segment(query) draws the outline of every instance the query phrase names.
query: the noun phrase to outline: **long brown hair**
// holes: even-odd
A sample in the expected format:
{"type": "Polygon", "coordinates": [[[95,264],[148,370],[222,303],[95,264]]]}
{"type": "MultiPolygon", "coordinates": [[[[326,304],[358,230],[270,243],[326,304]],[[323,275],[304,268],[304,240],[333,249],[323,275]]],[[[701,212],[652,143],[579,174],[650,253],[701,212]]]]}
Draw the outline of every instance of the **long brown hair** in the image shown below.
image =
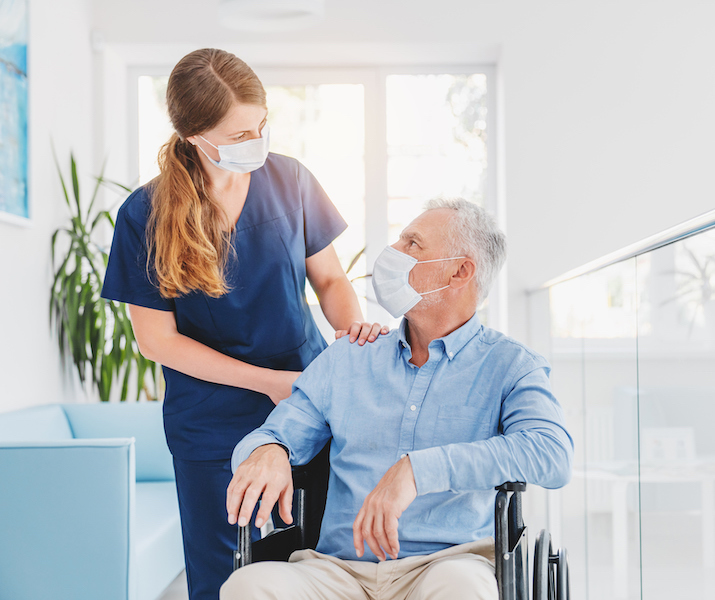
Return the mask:
{"type": "Polygon", "coordinates": [[[168,112],[175,132],[159,152],[160,175],[153,184],[151,209],[147,229],[147,245],[161,295],[166,298],[175,298],[194,290],[200,290],[213,297],[221,296],[228,291],[224,270],[231,251],[230,236],[221,225],[227,222],[226,213],[212,196],[209,183],[195,148],[186,138],[209,130],[218,125],[237,102],[266,106],[265,91],[260,81],[248,65],[232,54],[218,49],[202,49],[189,53],[176,64],[169,78],[166,97],[168,112]]]}

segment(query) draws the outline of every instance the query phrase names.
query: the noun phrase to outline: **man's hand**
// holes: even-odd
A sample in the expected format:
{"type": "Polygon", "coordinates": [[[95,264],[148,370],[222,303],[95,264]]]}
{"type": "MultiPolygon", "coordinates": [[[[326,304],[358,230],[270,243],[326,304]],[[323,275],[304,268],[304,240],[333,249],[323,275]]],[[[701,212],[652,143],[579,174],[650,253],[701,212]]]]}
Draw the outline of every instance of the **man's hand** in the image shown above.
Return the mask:
{"type": "Polygon", "coordinates": [[[354,546],[358,557],[363,557],[365,541],[380,561],[386,560],[386,551],[393,559],[397,559],[399,551],[398,528],[398,519],[415,498],[417,494],[415,481],[409,457],[406,456],[391,467],[381,479],[375,488],[366,498],[353,525],[354,546]]]}
{"type": "Polygon", "coordinates": [[[261,505],[255,520],[256,527],[261,527],[269,517],[275,503],[279,500],[279,513],[284,522],[288,524],[292,523],[292,507],[293,487],[291,469],[287,454],[284,448],[276,444],[268,444],[255,449],[247,459],[239,465],[228,487],[226,504],[228,513],[228,522],[233,525],[237,522],[240,527],[248,524],[256,504],[261,497],[261,505]]]}

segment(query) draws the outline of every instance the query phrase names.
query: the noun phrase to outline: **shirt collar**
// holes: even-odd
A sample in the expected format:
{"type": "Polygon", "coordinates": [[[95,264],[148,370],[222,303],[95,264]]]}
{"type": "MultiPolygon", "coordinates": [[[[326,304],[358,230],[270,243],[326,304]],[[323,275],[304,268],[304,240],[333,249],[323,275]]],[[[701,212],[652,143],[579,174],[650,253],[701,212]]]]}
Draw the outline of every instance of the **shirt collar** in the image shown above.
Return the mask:
{"type": "MultiPolygon", "coordinates": [[[[444,350],[449,360],[453,359],[469,341],[479,333],[482,327],[479,317],[476,311],[474,315],[464,324],[460,327],[446,336],[437,339],[432,342],[441,341],[444,347],[444,350]]],[[[406,332],[407,320],[403,317],[399,327],[399,347],[410,349],[410,345],[406,338],[406,332]]]]}

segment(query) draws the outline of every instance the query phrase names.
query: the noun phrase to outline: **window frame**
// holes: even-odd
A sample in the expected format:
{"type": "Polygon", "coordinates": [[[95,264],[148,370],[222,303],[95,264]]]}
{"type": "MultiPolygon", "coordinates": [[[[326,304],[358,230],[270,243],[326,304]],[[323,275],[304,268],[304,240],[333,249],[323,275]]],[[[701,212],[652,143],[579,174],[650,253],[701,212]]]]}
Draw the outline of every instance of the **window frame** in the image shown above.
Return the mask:
{"type": "MultiPolygon", "coordinates": [[[[499,130],[497,66],[487,63],[445,64],[358,66],[299,66],[283,67],[253,64],[254,71],[265,85],[311,85],[345,83],[363,85],[365,97],[365,230],[366,262],[371,266],[383,248],[395,240],[389,240],[388,227],[388,176],[386,81],[389,75],[469,74],[478,73],[485,75],[487,80],[487,172],[484,199],[485,206],[495,217],[504,230],[505,207],[499,188],[500,175],[499,130]]],[[[143,76],[168,76],[172,66],[126,65],[127,113],[126,156],[129,181],[139,181],[138,114],[138,77],[143,76]]],[[[507,330],[507,312],[506,308],[507,286],[506,267],[492,288],[486,310],[490,326],[503,331],[507,330]]],[[[366,319],[386,323],[391,321],[390,315],[375,302],[368,302],[366,319]]],[[[368,296],[374,299],[372,286],[367,285],[368,296]]]]}

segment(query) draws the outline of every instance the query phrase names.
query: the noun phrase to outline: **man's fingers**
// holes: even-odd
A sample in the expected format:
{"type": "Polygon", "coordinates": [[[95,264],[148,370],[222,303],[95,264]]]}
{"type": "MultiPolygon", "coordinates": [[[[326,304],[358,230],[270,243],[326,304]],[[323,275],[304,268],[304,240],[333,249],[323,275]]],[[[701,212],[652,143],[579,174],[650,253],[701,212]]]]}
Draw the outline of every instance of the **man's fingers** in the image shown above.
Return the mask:
{"type": "Polygon", "coordinates": [[[386,561],[386,556],[380,545],[377,540],[373,534],[371,529],[367,531],[363,528],[363,534],[367,543],[373,554],[377,557],[379,561],[386,561]]]}
{"type": "Polygon", "coordinates": [[[249,522],[256,504],[264,488],[258,488],[252,485],[245,491],[238,516],[238,523],[239,527],[246,526],[249,522]]]}
{"type": "Polygon", "coordinates": [[[228,516],[228,522],[232,525],[237,522],[239,509],[242,503],[245,490],[243,486],[236,482],[235,477],[232,481],[228,491],[226,504],[228,516]]]}
{"type": "Polygon", "coordinates": [[[370,512],[366,512],[366,515],[362,522],[361,529],[361,533],[364,540],[375,556],[381,561],[385,561],[385,556],[374,534],[374,516],[370,512]]]}
{"type": "Polygon", "coordinates": [[[353,525],[353,533],[354,545],[358,558],[362,557],[364,550],[364,540],[362,534],[362,524],[365,513],[363,507],[359,512],[353,525]]]}
{"type": "Polygon", "coordinates": [[[260,507],[256,515],[255,524],[259,529],[268,519],[275,504],[279,497],[279,492],[267,486],[261,497],[260,507]]]}
{"type": "Polygon", "coordinates": [[[389,552],[393,559],[397,559],[399,552],[398,520],[395,516],[386,516],[384,528],[385,528],[385,532],[389,549],[386,546],[386,550],[389,552]]]}
{"type": "Polygon", "coordinates": [[[290,481],[288,486],[283,491],[279,499],[279,514],[282,520],[287,524],[292,524],[293,520],[292,514],[292,510],[293,488],[292,481],[290,481]]]}
{"type": "Polygon", "coordinates": [[[380,512],[381,513],[377,513],[373,521],[373,528],[372,526],[373,535],[381,552],[381,560],[385,560],[388,553],[391,555],[393,554],[385,531],[385,519],[384,514],[380,512]]]}

